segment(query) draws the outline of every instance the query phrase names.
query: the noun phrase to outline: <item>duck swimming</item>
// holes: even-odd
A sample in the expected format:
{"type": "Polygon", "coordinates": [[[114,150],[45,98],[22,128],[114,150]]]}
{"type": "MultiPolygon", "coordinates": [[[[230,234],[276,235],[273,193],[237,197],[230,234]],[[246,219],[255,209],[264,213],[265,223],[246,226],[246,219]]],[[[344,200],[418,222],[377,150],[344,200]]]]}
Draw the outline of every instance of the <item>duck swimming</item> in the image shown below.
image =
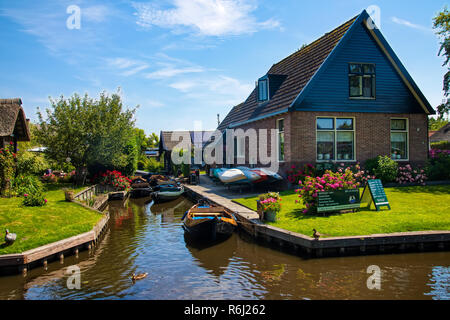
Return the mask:
{"type": "Polygon", "coordinates": [[[17,236],[15,233],[10,233],[8,229],[6,229],[5,232],[6,232],[5,237],[5,241],[7,244],[11,244],[12,243],[16,240],[17,236]]]}
{"type": "Polygon", "coordinates": [[[136,275],[133,273],[132,278],[131,276],[132,281],[140,280],[145,278],[148,274],[149,273],[143,273],[136,275]]]}

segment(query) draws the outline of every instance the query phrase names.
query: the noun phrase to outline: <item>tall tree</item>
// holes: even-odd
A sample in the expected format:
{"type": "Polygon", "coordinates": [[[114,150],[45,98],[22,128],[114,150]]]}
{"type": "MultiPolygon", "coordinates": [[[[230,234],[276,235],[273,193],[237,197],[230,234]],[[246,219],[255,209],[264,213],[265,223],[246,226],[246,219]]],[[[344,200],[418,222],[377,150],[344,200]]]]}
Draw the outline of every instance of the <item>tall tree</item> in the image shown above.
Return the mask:
{"type": "Polygon", "coordinates": [[[97,169],[123,168],[128,166],[130,159],[130,141],[134,124],[134,114],[136,109],[124,109],[119,94],[111,94],[101,93],[99,99],[95,100],[86,95],[82,97],[76,94],[66,100],[62,95],[58,101],[50,98],[51,108],[46,109],[46,120],[39,110],[38,114],[40,129],[37,133],[37,139],[42,145],[47,147],[46,153],[48,157],[60,163],[68,161],[77,168],[79,174],[86,167],[97,169]]]}
{"type": "Polygon", "coordinates": [[[445,61],[443,66],[447,66],[447,71],[444,76],[443,85],[444,94],[446,98],[441,105],[438,106],[438,114],[441,119],[450,112],[450,101],[449,97],[450,93],[450,34],[450,14],[446,6],[443,11],[439,12],[433,20],[433,28],[437,30],[436,34],[440,37],[441,41],[441,46],[438,54],[445,57],[445,61]]]}

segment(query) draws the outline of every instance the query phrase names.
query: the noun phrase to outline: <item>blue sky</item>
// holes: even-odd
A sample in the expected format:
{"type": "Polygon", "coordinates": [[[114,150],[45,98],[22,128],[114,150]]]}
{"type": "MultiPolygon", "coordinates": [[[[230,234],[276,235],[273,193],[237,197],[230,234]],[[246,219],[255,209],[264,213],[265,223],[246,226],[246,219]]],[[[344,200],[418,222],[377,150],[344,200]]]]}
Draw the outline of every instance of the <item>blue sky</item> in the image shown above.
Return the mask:
{"type": "Polygon", "coordinates": [[[327,1],[204,0],[108,1],[85,0],[31,1],[14,1],[0,0],[0,98],[21,97],[27,117],[36,120],[36,107],[44,109],[49,105],[48,97],[70,96],[75,92],[97,97],[101,91],[116,92],[119,87],[125,105],[131,107],[140,106],[136,115],[136,125],[148,133],[163,130],[194,129],[194,121],[201,121],[203,129],[216,129],[218,113],[222,120],[233,106],[243,101],[253,89],[256,80],[267,72],[270,66],[358,14],[373,4],[380,8],[380,30],[432,105],[436,106],[442,101],[443,57],[438,57],[439,41],[432,28],[432,19],[446,4],[442,1],[365,1],[361,0],[327,1]],[[72,15],[66,11],[71,4],[80,7],[80,29],[68,29],[66,21],[72,15]]]}

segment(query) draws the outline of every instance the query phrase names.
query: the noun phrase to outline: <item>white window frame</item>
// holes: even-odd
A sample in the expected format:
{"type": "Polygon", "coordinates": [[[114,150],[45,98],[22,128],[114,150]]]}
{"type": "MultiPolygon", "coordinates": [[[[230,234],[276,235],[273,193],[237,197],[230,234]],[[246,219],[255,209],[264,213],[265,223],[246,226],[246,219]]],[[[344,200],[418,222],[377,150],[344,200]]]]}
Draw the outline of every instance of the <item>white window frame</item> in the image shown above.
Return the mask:
{"type": "Polygon", "coordinates": [[[343,163],[347,162],[351,163],[352,162],[356,162],[357,157],[356,150],[357,150],[356,145],[356,118],[353,116],[329,116],[323,115],[325,116],[316,116],[315,127],[316,136],[315,139],[315,156],[316,162],[343,162],[343,163]],[[334,160],[332,159],[327,160],[325,159],[319,160],[317,152],[317,132],[326,131],[330,132],[334,131],[334,160]],[[338,160],[337,157],[338,153],[337,148],[337,132],[353,132],[353,154],[354,158],[346,160],[338,160]],[[334,129],[318,130],[317,127],[317,119],[324,118],[333,119],[334,129]],[[353,119],[353,130],[337,130],[336,121],[338,119],[353,119]]]}
{"type": "Polygon", "coordinates": [[[409,161],[409,154],[410,148],[409,143],[410,145],[409,128],[409,118],[399,117],[391,117],[389,123],[389,129],[390,135],[389,133],[390,143],[390,148],[389,152],[390,154],[390,158],[395,161],[401,162],[405,162],[409,161]],[[406,156],[408,156],[404,159],[392,159],[392,153],[391,155],[392,147],[392,142],[391,135],[393,132],[396,133],[406,133],[406,156]],[[394,120],[406,120],[406,129],[404,130],[392,130],[391,125],[391,121],[394,120]]]}
{"type": "Polygon", "coordinates": [[[239,158],[245,158],[245,140],[246,140],[245,136],[241,137],[236,137],[236,157],[239,158]]]}
{"type": "Polygon", "coordinates": [[[283,134],[284,145],[285,147],[285,129],[284,131],[285,125],[285,119],[283,118],[281,118],[276,120],[277,138],[277,147],[278,145],[277,154],[277,158],[279,163],[284,163],[286,159],[285,149],[284,147],[283,158],[281,161],[280,157],[281,149],[280,138],[280,134],[283,134]],[[283,121],[283,131],[280,131],[279,129],[279,125],[280,121],[283,121]]]}

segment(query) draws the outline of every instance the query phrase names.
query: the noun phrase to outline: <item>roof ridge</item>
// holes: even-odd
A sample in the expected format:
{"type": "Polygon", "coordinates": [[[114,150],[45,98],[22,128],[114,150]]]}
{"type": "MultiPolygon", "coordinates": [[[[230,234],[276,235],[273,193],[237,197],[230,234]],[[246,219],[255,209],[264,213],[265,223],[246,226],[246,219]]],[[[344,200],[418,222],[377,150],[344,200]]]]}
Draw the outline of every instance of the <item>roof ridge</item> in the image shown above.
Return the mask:
{"type": "Polygon", "coordinates": [[[276,63],[272,65],[268,72],[269,73],[272,68],[280,64],[284,61],[288,59],[293,57],[295,55],[306,52],[306,49],[310,49],[313,45],[319,42],[325,37],[350,23],[353,23],[360,15],[359,13],[358,15],[352,18],[330,31],[326,33],[312,42],[299,49],[276,63]]]}

